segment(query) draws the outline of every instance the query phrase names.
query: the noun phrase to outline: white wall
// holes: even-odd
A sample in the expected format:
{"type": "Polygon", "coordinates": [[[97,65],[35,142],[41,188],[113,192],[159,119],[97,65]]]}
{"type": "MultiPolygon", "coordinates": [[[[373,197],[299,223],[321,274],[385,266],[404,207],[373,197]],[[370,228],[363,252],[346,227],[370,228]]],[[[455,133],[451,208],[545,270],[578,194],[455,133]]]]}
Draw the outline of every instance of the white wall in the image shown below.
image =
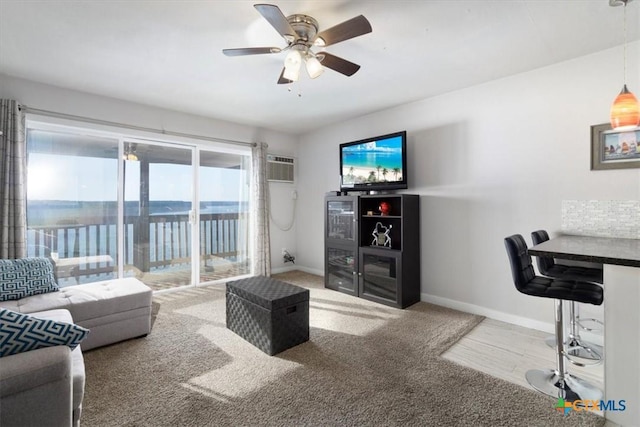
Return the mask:
{"type": "MultiPolygon", "coordinates": [[[[409,193],[421,194],[421,288],[423,299],[534,327],[549,329],[553,316],[552,301],[520,295],[513,287],[503,237],[519,232],[530,244],[530,231],[543,228],[553,234],[561,230],[561,203],[563,199],[640,200],[640,169],[609,171],[590,171],[590,126],[608,121],[610,104],[622,87],[622,48],[615,48],[584,57],[351,120],[302,136],[299,149],[299,166],[304,172],[299,181],[298,245],[300,249],[299,262],[312,271],[323,272],[323,198],[326,191],[338,189],[338,147],[340,143],[406,129],[408,133],[409,193]]],[[[639,64],[640,42],[628,45],[627,83],[630,89],[640,96],[639,64]]],[[[421,85],[418,80],[407,84],[421,85]]],[[[600,308],[591,311],[601,314],[600,308]]]]}
{"type": "MultiPolygon", "coordinates": [[[[65,89],[7,76],[0,74],[0,98],[15,99],[28,107],[132,125],[224,139],[250,142],[259,141],[268,143],[269,151],[291,156],[296,156],[297,137],[291,135],[229,122],[162,109],[65,89]]],[[[279,269],[285,268],[281,254],[281,247],[287,247],[292,253],[296,254],[295,223],[291,231],[283,232],[271,223],[272,253],[272,268],[279,269]]],[[[293,202],[290,196],[293,185],[271,183],[272,206],[275,210],[274,218],[281,216],[280,209],[291,209],[293,202]]],[[[123,134],[136,134],[132,130],[122,129],[123,134]]]]}

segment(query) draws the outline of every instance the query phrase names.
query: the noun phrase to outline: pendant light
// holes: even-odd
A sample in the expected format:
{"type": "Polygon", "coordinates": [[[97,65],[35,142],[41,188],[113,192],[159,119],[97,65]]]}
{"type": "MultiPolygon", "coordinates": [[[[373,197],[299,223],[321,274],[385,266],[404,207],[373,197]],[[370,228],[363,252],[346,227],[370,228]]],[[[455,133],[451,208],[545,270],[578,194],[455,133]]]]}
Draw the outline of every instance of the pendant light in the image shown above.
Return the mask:
{"type": "Polygon", "coordinates": [[[624,36],[623,55],[624,59],[623,80],[624,78],[623,88],[612,104],[610,115],[611,127],[615,130],[621,130],[632,129],[638,126],[640,122],[640,106],[637,99],[632,92],[628,90],[626,83],[626,5],[632,0],[610,0],[610,6],[618,6],[623,5],[624,13],[624,36]]]}

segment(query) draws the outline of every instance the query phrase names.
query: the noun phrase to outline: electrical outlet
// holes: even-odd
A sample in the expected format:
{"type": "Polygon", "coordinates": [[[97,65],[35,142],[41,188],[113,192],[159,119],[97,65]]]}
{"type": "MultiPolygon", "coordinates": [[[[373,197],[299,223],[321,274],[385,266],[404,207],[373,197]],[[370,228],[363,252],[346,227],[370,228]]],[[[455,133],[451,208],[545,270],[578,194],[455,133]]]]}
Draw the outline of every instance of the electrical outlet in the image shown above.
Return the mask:
{"type": "Polygon", "coordinates": [[[290,262],[294,264],[295,264],[295,257],[291,255],[287,252],[287,253],[283,255],[284,264],[285,263],[290,262]]]}

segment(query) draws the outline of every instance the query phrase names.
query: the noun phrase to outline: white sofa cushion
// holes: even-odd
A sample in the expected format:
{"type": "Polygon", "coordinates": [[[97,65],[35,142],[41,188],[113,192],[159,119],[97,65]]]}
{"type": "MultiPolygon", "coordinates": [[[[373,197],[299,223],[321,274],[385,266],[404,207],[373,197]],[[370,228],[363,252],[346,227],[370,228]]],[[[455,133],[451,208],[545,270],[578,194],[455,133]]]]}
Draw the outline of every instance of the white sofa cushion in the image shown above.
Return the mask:
{"type": "Polygon", "coordinates": [[[136,278],[124,278],[64,287],[57,292],[32,296],[16,301],[2,302],[0,306],[22,313],[27,313],[64,308],[70,311],[75,322],[81,323],[89,319],[100,318],[115,313],[124,312],[150,306],[152,290],[136,278]]]}
{"type": "Polygon", "coordinates": [[[7,356],[41,348],[61,345],[65,345],[72,349],[76,348],[87,335],[89,330],[72,323],[60,322],[50,319],[36,317],[0,308],[0,357],[7,356]]]}

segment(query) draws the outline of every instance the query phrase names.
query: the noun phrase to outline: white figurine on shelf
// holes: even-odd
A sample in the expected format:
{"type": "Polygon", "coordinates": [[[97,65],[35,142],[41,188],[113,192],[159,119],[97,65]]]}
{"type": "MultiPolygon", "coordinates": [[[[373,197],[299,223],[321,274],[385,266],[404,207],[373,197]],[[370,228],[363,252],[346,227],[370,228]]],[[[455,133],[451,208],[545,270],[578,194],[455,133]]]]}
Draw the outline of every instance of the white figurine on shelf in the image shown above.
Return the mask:
{"type": "Polygon", "coordinates": [[[382,246],[391,248],[391,239],[389,235],[392,226],[391,224],[387,227],[383,225],[379,222],[377,222],[374,230],[372,234],[374,238],[371,245],[376,246],[382,246]]]}

